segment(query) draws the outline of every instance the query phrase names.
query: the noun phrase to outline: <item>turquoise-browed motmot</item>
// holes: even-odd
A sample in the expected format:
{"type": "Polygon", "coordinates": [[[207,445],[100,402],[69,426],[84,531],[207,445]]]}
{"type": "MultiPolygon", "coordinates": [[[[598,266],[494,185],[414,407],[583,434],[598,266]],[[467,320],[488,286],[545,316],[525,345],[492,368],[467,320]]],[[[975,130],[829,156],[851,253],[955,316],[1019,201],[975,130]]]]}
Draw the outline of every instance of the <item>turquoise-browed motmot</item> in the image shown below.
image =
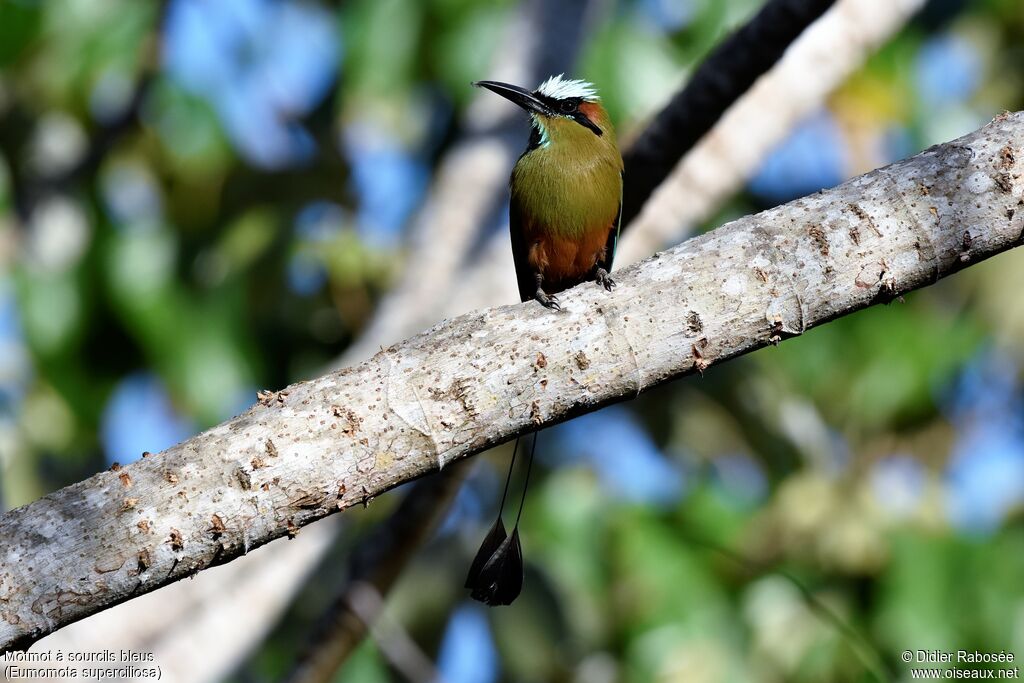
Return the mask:
{"type": "MultiPolygon", "coordinates": [[[[496,81],[480,81],[473,84],[491,90],[525,109],[531,117],[532,127],[528,147],[516,162],[511,175],[510,234],[516,274],[521,301],[535,299],[547,308],[559,310],[557,293],[590,279],[610,290],[615,286],[610,276],[620,226],[623,164],[610,120],[592,84],[555,75],[533,91],[496,81]]],[[[523,568],[518,529],[526,485],[511,536],[506,533],[501,517],[518,443],[517,439],[497,518],[472,563],[466,583],[473,597],[490,605],[511,604],[522,588],[523,568]]],[[[536,443],[535,434],[526,473],[527,483],[536,443]]]]}

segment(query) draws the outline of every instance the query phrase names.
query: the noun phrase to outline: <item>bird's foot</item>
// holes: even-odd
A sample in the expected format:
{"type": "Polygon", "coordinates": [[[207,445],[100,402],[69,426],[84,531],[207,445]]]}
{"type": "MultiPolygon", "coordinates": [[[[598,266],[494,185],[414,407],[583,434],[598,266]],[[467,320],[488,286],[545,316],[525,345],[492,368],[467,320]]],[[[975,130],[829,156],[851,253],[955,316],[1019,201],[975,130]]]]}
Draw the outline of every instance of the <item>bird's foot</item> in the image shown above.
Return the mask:
{"type": "Polygon", "coordinates": [[[597,268],[595,272],[595,279],[598,284],[604,287],[607,291],[611,291],[617,285],[606,270],[602,268],[597,268]]]}
{"type": "Polygon", "coordinates": [[[555,295],[550,295],[546,293],[540,288],[538,288],[535,293],[535,299],[545,307],[558,312],[561,308],[560,303],[555,295]]]}

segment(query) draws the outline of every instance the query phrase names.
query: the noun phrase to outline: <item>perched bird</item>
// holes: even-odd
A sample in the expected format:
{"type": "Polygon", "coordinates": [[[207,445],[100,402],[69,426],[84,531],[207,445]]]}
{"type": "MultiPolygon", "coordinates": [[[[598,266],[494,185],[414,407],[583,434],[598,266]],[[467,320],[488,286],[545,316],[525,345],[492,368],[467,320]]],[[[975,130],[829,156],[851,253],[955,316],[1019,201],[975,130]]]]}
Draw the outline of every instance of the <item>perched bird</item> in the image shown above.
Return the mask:
{"type": "Polygon", "coordinates": [[[558,309],[556,293],[587,280],[594,280],[611,290],[614,284],[609,276],[618,236],[621,210],[623,164],[611,122],[593,86],[583,81],[565,79],[560,75],[548,79],[533,92],[505,83],[484,80],[475,83],[512,101],[529,113],[533,124],[528,146],[515,165],[511,175],[510,234],[521,301],[533,299],[550,308],[558,309]]]}
{"type": "MultiPolygon", "coordinates": [[[[511,174],[510,236],[521,301],[535,299],[549,309],[560,309],[557,293],[590,279],[611,291],[615,284],[610,276],[620,227],[623,178],[623,164],[611,123],[592,84],[583,81],[566,79],[561,75],[549,78],[533,91],[497,81],[480,81],[473,84],[488,89],[514,102],[530,114],[532,125],[528,146],[516,163],[511,174]]],[[[526,481],[512,534],[506,532],[501,516],[518,447],[517,439],[497,519],[473,561],[466,582],[473,598],[491,605],[510,604],[522,590],[523,568],[518,526],[536,444],[535,433],[527,467],[526,481]]]]}

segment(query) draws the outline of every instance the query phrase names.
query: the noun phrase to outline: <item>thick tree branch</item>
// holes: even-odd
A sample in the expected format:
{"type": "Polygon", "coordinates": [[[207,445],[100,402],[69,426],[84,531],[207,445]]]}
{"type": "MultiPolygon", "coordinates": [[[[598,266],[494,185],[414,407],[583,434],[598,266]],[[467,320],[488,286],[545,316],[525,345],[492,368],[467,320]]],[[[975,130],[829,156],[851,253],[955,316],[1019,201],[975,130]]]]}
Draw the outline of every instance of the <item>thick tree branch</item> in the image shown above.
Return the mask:
{"type": "Polygon", "coordinates": [[[1003,115],[980,131],[821,193],[734,222],[621,272],[614,294],[587,283],[564,295],[562,313],[552,314],[531,303],[487,309],[456,318],[377,354],[366,362],[269,395],[244,414],[172,448],[114,472],[102,473],[0,517],[0,649],[23,647],[60,626],[235,557],[280,536],[297,534],[302,526],[520,434],[634,396],[651,387],[793,335],[834,318],[901,295],[1024,242],[1024,187],[1018,159],[1024,152],[1024,114],[1003,115]]]}

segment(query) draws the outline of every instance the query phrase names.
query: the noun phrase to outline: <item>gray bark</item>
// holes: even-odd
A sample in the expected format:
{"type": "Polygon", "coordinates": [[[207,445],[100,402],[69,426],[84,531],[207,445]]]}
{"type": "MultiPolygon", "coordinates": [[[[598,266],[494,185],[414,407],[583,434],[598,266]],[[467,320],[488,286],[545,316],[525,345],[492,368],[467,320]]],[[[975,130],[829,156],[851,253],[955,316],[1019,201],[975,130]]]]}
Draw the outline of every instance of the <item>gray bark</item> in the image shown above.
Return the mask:
{"type": "Polygon", "coordinates": [[[63,625],[235,557],[334,512],[369,501],[382,492],[520,434],[639,394],[644,390],[793,335],[847,313],[894,298],[1024,242],[1024,188],[1018,159],[1024,152],[1024,114],[1003,115],[979,131],[821,193],[731,223],[616,274],[619,286],[611,295],[590,282],[564,294],[560,314],[531,303],[477,311],[446,322],[379,353],[364,363],[262,397],[248,412],[167,450],[113,472],[104,472],[0,517],[0,649],[23,647],[63,625]]]}

